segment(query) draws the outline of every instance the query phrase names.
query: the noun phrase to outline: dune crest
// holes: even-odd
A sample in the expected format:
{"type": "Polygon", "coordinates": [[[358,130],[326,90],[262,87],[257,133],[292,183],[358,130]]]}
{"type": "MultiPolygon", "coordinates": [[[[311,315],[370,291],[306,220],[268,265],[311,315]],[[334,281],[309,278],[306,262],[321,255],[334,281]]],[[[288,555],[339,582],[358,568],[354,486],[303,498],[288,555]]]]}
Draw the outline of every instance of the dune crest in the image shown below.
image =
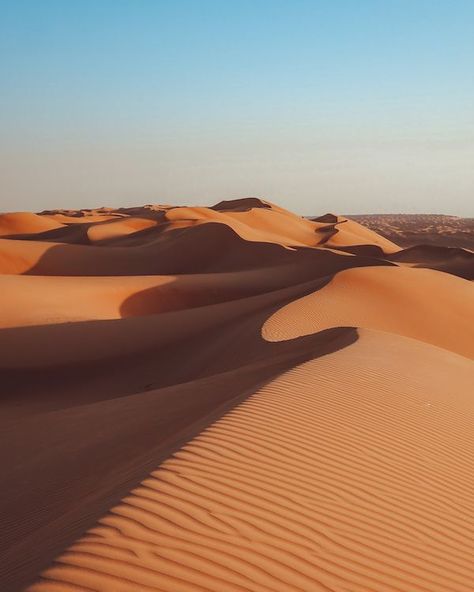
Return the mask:
{"type": "Polygon", "coordinates": [[[353,220],[330,213],[308,220],[258,197],[220,202],[210,207],[158,205],[118,208],[0,214],[0,365],[3,391],[0,437],[4,485],[1,491],[0,587],[2,591],[57,592],[210,591],[219,592],[278,591],[471,592],[474,579],[472,532],[474,513],[474,439],[472,431],[474,368],[474,252],[432,244],[403,248],[353,220]]]}

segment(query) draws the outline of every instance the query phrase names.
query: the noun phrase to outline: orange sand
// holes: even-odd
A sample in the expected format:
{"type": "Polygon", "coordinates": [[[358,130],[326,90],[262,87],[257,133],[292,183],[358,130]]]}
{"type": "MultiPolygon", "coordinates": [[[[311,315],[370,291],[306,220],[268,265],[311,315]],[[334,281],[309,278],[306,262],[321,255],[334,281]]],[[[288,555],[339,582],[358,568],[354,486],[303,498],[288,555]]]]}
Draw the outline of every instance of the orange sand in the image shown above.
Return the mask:
{"type": "Polygon", "coordinates": [[[313,591],[350,592],[472,592],[474,579],[474,435],[472,430],[474,359],[474,254],[465,249],[429,246],[404,249],[355,222],[329,214],[310,221],[255,197],[203,207],[156,206],[0,215],[0,361],[3,391],[0,439],[2,455],[0,590],[40,592],[186,592],[313,591]]]}
{"type": "Polygon", "coordinates": [[[421,591],[469,590],[472,583],[474,546],[465,509],[471,507],[474,482],[471,459],[466,452],[474,445],[471,426],[465,415],[474,411],[471,362],[438,348],[389,334],[362,330],[358,341],[346,349],[301,365],[277,378],[175,453],[64,553],[43,575],[46,580],[29,588],[31,592],[55,590],[50,581],[61,583],[63,590],[85,589],[102,590],[219,590],[240,591],[392,590],[421,591]],[[457,396],[454,406],[447,393],[457,396]]]}

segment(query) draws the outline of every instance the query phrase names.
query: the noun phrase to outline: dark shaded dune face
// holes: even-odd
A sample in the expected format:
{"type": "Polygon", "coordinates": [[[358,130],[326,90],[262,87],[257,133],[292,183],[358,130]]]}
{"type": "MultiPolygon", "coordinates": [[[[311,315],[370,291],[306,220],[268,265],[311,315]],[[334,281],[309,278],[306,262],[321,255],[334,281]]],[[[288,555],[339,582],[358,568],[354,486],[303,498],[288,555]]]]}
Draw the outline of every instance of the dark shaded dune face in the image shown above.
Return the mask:
{"type": "Polygon", "coordinates": [[[470,254],[467,250],[456,248],[448,248],[440,246],[426,245],[419,245],[401,250],[390,257],[396,260],[411,262],[419,262],[423,261],[430,262],[435,262],[447,257],[447,256],[456,257],[462,257],[469,258],[470,254]]]}
{"type": "Polygon", "coordinates": [[[337,223],[338,221],[338,217],[332,213],[328,213],[318,217],[311,218],[312,221],[317,222],[332,224],[337,223]]]}
{"type": "Polygon", "coordinates": [[[239,199],[223,201],[219,202],[210,208],[216,211],[232,212],[243,212],[248,211],[254,208],[258,208],[271,209],[271,205],[263,201],[258,198],[245,198],[243,199],[239,199]]]}
{"type": "MultiPolygon", "coordinates": [[[[315,231],[318,236],[319,241],[319,245],[323,245],[327,243],[329,239],[336,235],[339,231],[335,224],[329,223],[327,225],[316,229],[315,231]]],[[[322,221],[325,222],[327,221],[322,221]]]]}
{"type": "Polygon", "coordinates": [[[162,220],[166,210],[166,208],[157,207],[151,206],[146,206],[144,207],[140,207],[120,208],[116,210],[119,213],[128,217],[130,216],[139,218],[150,219],[158,221],[162,220]]]}
{"type": "MultiPolygon", "coordinates": [[[[236,272],[226,272],[202,274],[178,275],[174,281],[163,286],[156,286],[133,294],[124,300],[120,308],[120,315],[124,318],[154,314],[174,310],[182,310],[224,302],[242,299],[314,280],[316,274],[305,261],[291,265],[283,265],[236,272]]],[[[331,276],[322,276],[321,283],[330,282],[331,276]]]]}
{"type": "Polygon", "coordinates": [[[403,250],[390,256],[390,260],[396,262],[413,264],[416,267],[423,267],[441,271],[455,275],[470,280],[474,279],[474,253],[463,249],[425,245],[421,245],[403,250]]]}
{"type": "Polygon", "coordinates": [[[379,246],[375,245],[357,245],[353,246],[342,246],[338,248],[338,250],[344,252],[359,256],[367,257],[371,257],[381,259],[385,258],[386,256],[383,251],[379,246]]]}
{"type": "Polygon", "coordinates": [[[87,233],[87,231],[91,224],[86,223],[82,224],[76,224],[42,232],[26,234],[19,234],[12,236],[7,236],[3,238],[12,238],[16,240],[35,241],[72,244],[83,244],[88,245],[90,242],[87,233]]]}
{"type": "Polygon", "coordinates": [[[367,590],[390,592],[470,592],[474,578],[465,517],[474,511],[469,497],[474,449],[467,419],[474,410],[467,393],[474,379],[471,363],[474,321],[472,271],[474,253],[464,249],[422,246],[406,249],[354,221],[328,214],[309,220],[257,198],[223,201],[211,207],[148,206],[6,215],[2,228],[14,230],[0,239],[0,452],[2,456],[0,590],[38,592],[134,592],[140,590],[167,592],[259,592],[367,590]]]}

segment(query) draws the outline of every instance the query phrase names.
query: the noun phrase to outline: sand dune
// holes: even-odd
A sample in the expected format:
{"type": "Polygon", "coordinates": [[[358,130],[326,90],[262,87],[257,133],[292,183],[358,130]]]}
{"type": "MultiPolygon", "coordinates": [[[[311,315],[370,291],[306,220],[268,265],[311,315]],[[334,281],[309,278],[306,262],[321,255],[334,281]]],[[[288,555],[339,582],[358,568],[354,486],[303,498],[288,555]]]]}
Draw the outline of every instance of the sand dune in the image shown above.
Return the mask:
{"type": "Polygon", "coordinates": [[[0,328],[56,324],[77,321],[126,318],[132,316],[143,316],[172,311],[188,309],[244,298],[307,282],[314,277],[307,265],[285,266],[278,268],[273,267],[215,274],[186,274],[176,275],[85,277],[6,275],[0,276],[0,288],[2,292],[2,308],[0,312],[0,328]]]}
{"type": "Polygon", "coordinates": [[[333,232],[330,233],[324,244],[335,248],[340,247],[348,247],[360,245],[374,245],[380,248],[386,254],[397,252],[399,248],[396,244],[381,236],[369,229],[354,221],[341,217],[337,217],[337,223],[331,224],[325,224],[320,231],[327,232],[327,227],[332,227],[333,232]]]}
{"type": "Polygon", "coordinates": [[[470,417],[473,411],[474,357],[474,254],[466,249],[430,245],[405,249],[352,220],[329,213],[309,221],[257,197],[202,207],[153,206],[0,215],[0,367],[3,392],[0,437],[2,455],[0,590],[65,591],[294,591],[471,591],[473,582],[474,450],[470,417]]]}
{"type": "Polygon", "coordinates": [[[278,377],[175,453],[73,545],[42,576],[47,580],[28,588],[32,591],[54,590],[50,581],[64,584],[64,590],[88,589],[135,590],[292,590],[466,590],[472,589],[474,545],[467,525],[472,517],[466,511],[472,502],[473,462],[465,450],[472,449],[473,435],[465,414],[474,410],[471,393],[472,367],[468,360],[406,338],[363,330],[358,342],[341,351],[304,364],[278,377]]]}
{"type": "Polygon", "coordinates": [[[0,215],[0,236],[14,236],[19,234],[38,233],[47,231],[59,228],[63,226],[61,223],[54,221],[43,216],[28,212],[17,212],[19,213],[4,214],[0,215]]]}
{"type": "Polygon", "coordinates": [[[365,267],[341,271],[320,290],[290,303],[267,320],[262,329],[263,337],[272,340],[291,339],[336,326],[352,326],[376,329],[410,337],[439,346],[474,359],[474,285],[454,276],[427,269],[419,269],[396,267],[365,267]],[[426,297],[434,293],[437,297],[426,297]]]}
{"type": "Polygon", "coordinates": [[[156,221],[130,217],[117,220],[111,220],[101,224],[92,224],[86,233],[91,242],[98,242],[117,237],[127,236],[148,228],[156,226],[156,221]]]}

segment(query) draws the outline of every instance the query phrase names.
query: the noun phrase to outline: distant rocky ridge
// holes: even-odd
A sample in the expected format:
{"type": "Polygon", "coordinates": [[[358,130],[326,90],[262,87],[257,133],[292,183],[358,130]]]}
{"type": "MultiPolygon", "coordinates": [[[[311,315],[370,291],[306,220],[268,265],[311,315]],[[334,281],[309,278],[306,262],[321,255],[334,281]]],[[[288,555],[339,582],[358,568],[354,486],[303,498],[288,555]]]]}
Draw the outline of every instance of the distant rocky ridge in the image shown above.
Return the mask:
{"type": "Polygon", "coordinates": [[[474,251],[474,218],[463,218],[454,216],[434,214],[365,214],[361,215],[349,215],[348,217],[379,233],[386,238],[404,247],[409,247],[422,244],[466,248],[474,251]]]}

